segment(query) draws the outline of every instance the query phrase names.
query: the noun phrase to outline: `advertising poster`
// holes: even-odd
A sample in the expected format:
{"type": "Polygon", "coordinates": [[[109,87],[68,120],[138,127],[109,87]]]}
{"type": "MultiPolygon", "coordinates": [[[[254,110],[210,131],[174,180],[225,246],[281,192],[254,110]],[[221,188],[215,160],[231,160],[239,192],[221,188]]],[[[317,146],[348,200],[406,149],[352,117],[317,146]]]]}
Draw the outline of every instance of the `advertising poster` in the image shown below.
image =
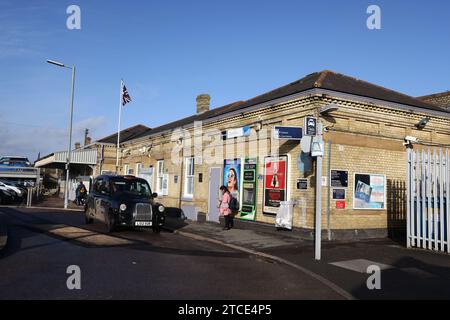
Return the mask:
{"type": "Polygon", "coordinates": [[[385,175],[367,174],[355,174],[355,180],[354,203],[354,209],[385,209],[386,205],[385,184],[385,175]]]}
{"type": "Polygon", "coordinates": [[[244,220],[255,220],[256,206],[257,184],[257,158],[246,158],[244,165],[243,174],[242,191],[243,189],[242,204],[240,218],[244,220]]]}
{"type": "Polygon", "coordinates": [[[264,214],[276,215],[281,201],[287,201],[287,156],[281,156],[279,157],[267,157],[265,160],[264,190],[264,205],[263,210],[264,214]]]}
{"type": "Polygon", "coordinates": [[[228,159],[224,161],[224,171],[223,175],[224,179],[223,183],[229,190],[233,197],[235,197],[240,203],[241,187],[241,159],[228,159]]]}

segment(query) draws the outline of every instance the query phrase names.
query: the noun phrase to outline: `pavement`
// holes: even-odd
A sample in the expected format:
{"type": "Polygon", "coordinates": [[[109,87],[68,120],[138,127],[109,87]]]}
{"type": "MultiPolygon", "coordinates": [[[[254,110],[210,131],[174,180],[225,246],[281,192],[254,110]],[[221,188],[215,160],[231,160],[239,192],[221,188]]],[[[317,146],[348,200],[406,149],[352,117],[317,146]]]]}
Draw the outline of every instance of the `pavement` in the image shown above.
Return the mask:
{"type": "Polygon", "coordinates": [[[269,232],[246,229],[239,229],[223,230],[219,224],[191,222],[174,230],[176,233],[199,240],[219,244],[284,264],[307,273],[346,299],[450,299],[450,255],[424,250],[407,249],[402,243],[387,239],[377,239],[353,241],[322,241],[322,260],[317,262],[314,258],[314,242],[302,239],[294,233],[287,231],[269,232]],[[377,266],[381,271],[381,289],[370,290],[366,284],[372,273],[368,273],[369,266],[377,266]]]}

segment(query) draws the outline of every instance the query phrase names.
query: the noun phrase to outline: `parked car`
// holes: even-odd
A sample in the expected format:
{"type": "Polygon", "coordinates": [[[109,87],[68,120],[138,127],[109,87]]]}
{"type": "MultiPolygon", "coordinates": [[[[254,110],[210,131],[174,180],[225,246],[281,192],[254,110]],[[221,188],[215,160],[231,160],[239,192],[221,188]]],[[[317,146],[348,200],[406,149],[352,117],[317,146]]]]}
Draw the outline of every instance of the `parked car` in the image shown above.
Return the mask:
{"type": "Polygon", "coordinates": [[[15,193],[14,193],[6,188],[0,186],[0,195],[1,199],[0,200],[0,204],[13,203],[16,199],[15,193]]]}
{"type": "Polygon", "coordinates": [[[31,167],[31,164],[27,157],[17,157],[7,156],[5,157],[0,158],[0,167],[31,167]]]}
{"type": "Polygon", "coordinates": [[[13,200],[11,196],[7,193],[3,192],[4,191],[0,189],[0,205],[11,203],[13,200]]]}
{"type": "Polygon", "coordinates": [[[146,180],[132,176],[107,175],[103,175],[96,178],[93,183],[86,202],[85,209],[85,219],[87,224],[91,223],[96,220],[106,224],[108,232],[113,232],[119,227],[134,227],[152,228],[155,233],[159,233],[165,221],[165,207],[155,201],[157,194],[151,192],[151,188],[146,180]]]}
{"type": "Polygon", "coordinates": [[[24,190],[18,187],[14,184],[13,183],[2,180],[0,180],[0,187],[6,188],[7,189],[15,193],[17,198],[24,198],[25,194],[26,194],[24,190]]]}

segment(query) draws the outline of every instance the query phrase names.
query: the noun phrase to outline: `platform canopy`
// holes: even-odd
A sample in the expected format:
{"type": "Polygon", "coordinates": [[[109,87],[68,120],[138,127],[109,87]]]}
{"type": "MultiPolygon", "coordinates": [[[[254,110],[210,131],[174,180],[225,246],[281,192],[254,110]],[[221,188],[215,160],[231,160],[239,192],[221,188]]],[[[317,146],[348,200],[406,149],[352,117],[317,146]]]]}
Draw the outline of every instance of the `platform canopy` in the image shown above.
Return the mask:
{"type": "MultiPolygon", "coordinates": [[[[71,167],[90,166],[96,165],[97,161],[97,150],[93,149],[88,150],[76,150],[71,152],[71,158],[70,163],[71,167]]],[[[36,161],[35,167],[38,168],[64,169],[67,159],[67,151],[53,153],[36,161]]]]}

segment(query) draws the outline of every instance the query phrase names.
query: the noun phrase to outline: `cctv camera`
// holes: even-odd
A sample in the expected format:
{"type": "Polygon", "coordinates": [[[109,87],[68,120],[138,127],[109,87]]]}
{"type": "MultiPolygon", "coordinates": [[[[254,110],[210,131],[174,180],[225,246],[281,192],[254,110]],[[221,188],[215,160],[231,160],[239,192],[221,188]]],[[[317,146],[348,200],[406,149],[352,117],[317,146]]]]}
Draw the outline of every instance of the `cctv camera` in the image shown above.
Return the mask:
{"type": "Polygon", "coordinates": [[[406,136],[405,139],[406,142],[417,142],[415,143],[419,142],[419,139],[415,137],[411,136],[406,136]]]}

